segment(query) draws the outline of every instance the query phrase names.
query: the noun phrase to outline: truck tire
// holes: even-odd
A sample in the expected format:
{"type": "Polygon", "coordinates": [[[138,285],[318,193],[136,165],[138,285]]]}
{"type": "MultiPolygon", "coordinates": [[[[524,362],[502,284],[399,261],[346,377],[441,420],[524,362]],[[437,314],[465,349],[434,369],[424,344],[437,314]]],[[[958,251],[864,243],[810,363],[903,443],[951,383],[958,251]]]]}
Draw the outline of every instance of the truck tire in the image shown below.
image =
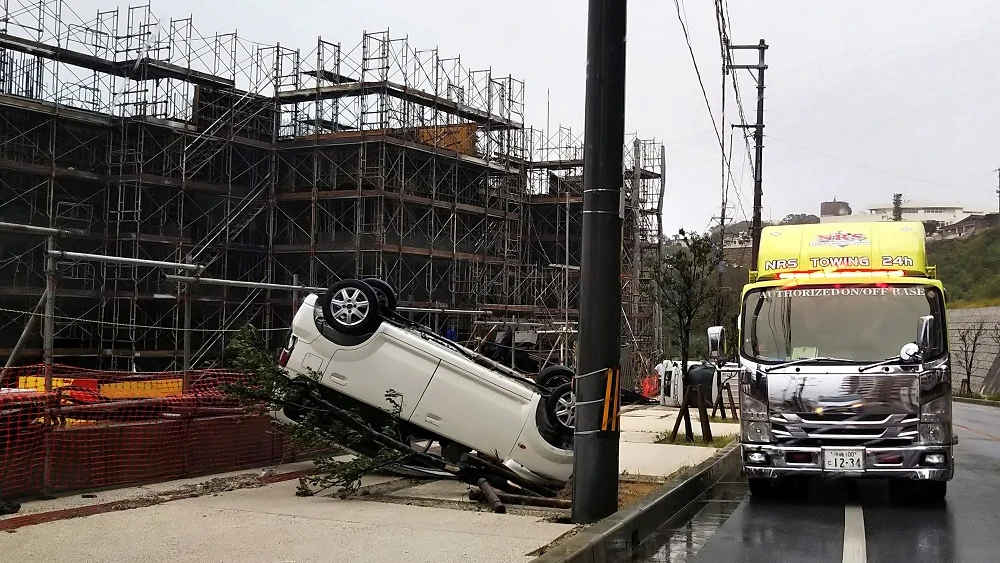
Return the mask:
{"type": "Polygon", "coordinates": [[[538,384],[549,389],[555,389],[564,384],[572,382],[575,376],[574,370],[562,365],[555,364],[546,367],[540,371],[536,379],[538,384]]]}
{"type": "Polygon", "coordinates": [[[342,333],[354,336],[368,334],[374,331],[381,322],[379,297],[373,288],[363,281],[352,279],[346,279],[333,283],[321,298],[321,306],[325,322],[333,329],[342,333]]]}
{"type": "Polygon", "coordinates": [[[386,281],[376,278],[366,278],[361,281],[367,284],[375,291],[378,296],[382,310],[388,312],[394,312],[398,304],[398,295],[394,288],[386,281]]]}
{"type": "Polygon", "coordinates": [[[752,497],[758,497],[763,498],[772,496],[774,492],[773,484],[770,479],[760,478],[748,478],[748,486],[752,497]]]}

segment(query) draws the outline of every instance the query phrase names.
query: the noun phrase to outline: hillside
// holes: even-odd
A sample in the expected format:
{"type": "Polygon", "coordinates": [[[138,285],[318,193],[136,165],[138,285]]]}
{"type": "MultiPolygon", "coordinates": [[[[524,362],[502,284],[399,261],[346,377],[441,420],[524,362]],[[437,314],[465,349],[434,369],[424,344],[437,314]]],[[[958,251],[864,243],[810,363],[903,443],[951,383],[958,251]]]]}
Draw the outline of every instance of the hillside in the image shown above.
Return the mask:
{"type": "Polygon", "coordinates": [[[931,242],[927,244],[928,260],[929,264],[937,266],[939,278],[943,281],[948,292],[949,306],[953,308],[979,307],[1000,305],[1000,228],[994,227],[976,234],[970,238],[931,242]]]}

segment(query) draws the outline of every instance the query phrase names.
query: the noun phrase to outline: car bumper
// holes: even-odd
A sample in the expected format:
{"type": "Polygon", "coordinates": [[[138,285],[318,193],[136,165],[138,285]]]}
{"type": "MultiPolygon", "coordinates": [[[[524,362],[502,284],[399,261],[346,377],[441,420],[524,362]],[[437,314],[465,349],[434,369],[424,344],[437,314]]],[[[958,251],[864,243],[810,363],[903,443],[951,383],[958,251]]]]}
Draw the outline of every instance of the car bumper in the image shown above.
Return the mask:
{"type": "Polygon", "coordinates": [[[905,448],[866,448],[864,470],[830,470],[823,467],[823,447],[795,447],[764,445],[742,444],[743,468],[748,477],[772,479],[791,476],[839,477],[854,479],[861,478],[893,478],[946,481],[952,479],[954,473],[953,446],[917,446],[905,448]],[[926,454],[944,454],[944,464],[939,465],[927,464],[926,454]],[[788,454],[810,454],[810,462],[791,462],[788,454]],[[764,453],[767,461],[751,463],[749,457],[751,453],[764,453]]]}

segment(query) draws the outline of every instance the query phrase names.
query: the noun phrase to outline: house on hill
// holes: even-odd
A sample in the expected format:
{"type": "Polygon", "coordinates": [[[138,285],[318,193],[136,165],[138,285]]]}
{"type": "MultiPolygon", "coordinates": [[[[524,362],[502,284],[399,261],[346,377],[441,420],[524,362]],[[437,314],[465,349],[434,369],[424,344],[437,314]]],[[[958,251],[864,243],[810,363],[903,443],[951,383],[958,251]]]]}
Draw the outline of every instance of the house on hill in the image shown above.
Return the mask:
{"type": "Polygon", "coordinates": [[[985,214],[972,214],[954,223],[940,227],[938,230],[942,239],[950,239],[968,236],[989,227],[997,225],[998,213],[987,213],[985,214]]]}

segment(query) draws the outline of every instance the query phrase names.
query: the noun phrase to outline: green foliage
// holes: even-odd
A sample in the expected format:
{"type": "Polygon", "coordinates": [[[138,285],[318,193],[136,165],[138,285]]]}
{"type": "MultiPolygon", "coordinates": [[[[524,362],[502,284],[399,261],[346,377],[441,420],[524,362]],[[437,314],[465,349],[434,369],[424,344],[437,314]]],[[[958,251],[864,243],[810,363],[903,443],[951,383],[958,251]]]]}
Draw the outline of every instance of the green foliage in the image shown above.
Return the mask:
{"type": "Polygon", "coordinates": [[[660,262],[653,265],[653,297],[662,308],[666,323],[676,338],[685,377],[687,372],[687,364],[692,352],[691,337],[693,327],[711,317],[714,307],[725,307],[725,301],[721,294],[718,269],[721,262],[721,253],[710,237],[694,233],[688,234],[683,229],[679,232],[681,244],[660,262]]]}
{"type": "MultiPolygon", "coordinates": [[[[302,496],[312,495],[336,487],[349,494],[357,490],[363,476],[405,461],[410,455],[373,443],[357,426],[369,426],[355,411],[346,411],[356,424],[344,424],[320,404],[325,400],[316,381],[320,380],[320,374],[313,372],[304,377],[292,379],[266,350],[262,340],[254,327],[246,326],[238,332],[230,342],[226,351],[232,368],[246,376],[242,381],[224,386],[224,391],[252,412],[261,413],[292,406],[303,413],[298,425],[276,424],[300,447],[307,450],[336,453],[315,458],[316,470],[312,475],[300,479],[297,495],[302,496]],[[341,452],[344,447],[358,454],[356,458],[349,461],[341,461],[334,457],[341,452]]],[[[400,441],[398,422],[401,409],[401,395],[389,389],[385,397],[392,410],[384,427],[374,430],[400,441]]]]}
{"type": "Polygon", "coordinates": [[[821,222],[818,216],[810,214],[789,214],[781,220],[780,225],[794,225],[813,224],[817,224],[821,222]]]}
{"type": "Polygon", "coordinates": [[[929,265],[937,265],[938,275],[946,287],[949,307],[956,308],[975,306],[991,306],[1000,304],[1000,228],[993,227],[966,238],[930,242],[927,246],[929,265]]]}

